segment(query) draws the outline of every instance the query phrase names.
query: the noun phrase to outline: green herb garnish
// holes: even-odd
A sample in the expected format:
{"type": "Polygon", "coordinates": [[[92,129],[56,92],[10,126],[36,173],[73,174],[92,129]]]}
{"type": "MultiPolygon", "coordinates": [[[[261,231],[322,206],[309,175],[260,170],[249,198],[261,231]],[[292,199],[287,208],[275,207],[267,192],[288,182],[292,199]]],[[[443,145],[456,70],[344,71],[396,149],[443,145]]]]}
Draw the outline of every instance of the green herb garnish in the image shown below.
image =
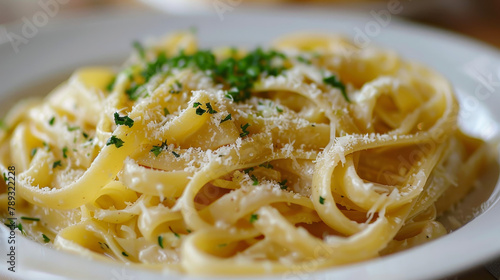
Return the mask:
{"type": "Polygon", "coordinates": [[[305,64],[309,64],[310,66],[311,62],[311,61],[307,59],[302,56],[298,56],[297,59],[297,61],[301,62],[305,64]]]}
{"type": "Polygon", "coordinates": [[[220,123],[223,123],[224,122],[232,119],[231,114],[228,114],[225,118],[220,121],[220,123]]]}
{"type": "Polygon", "coordinates": [[[170,86],[170,90],[169,92],[173,94],[177,94],[181,92],[182,88],[182,84],[177,80],[176,80],[173,85],[172,83],[170,86]]]}
{"type": "Polygon", "coordinates": [[[180,155],[173,151],[172,150],[172,154],[177,158],[181,156],[180,155]]]}
{"type": "Polygon", "coordinates": [[[163,242],[163,238],[160,234],[158,237],[158,242],[159,246],[163,249],[164,247],[163,242]]]}
{"type": "Polygon", "coordinates": [[[106,146],[113,145],[115,145],[116,148],[119,148],[123,146],[124,142],[124,141],[114,135],[113,134],[107,142],[106,141],[106,146]]]}
{"type": "Polygon", "coordinates": [[[50,242],[50,238],[48,237],[44,234],[42,234],[42,237],[44,241],[44,243],[46,243],[50,242]]]}
{"type": "Polygon", "coordinates": [[[242,125],[240,126],[242,130],[242,134],[241,132],[240,137],[242,138],[248,135],[249,134],[249,130],[248,132],[247,129],[250,125],[247,123],[244,125],[242,125]]]}
{"type": "Polygon", "coordinates": [[[325,197],[324,199],[321,195],[319,198],[319,203],[323,205],[325,201],[325,197]]]}
{"type": "Polygon", "coordinates": [[[210,102],[209,102],[207,103],[206,104],[207,110],[209,114],[213,114],[217,113],[217,111],[213,109],[210,102]]]}
{"type": "Polygon", "coordinates": [[[254,168],[252,167],[245,169],[242,171],[246,174],[250,174],[248,173],[254,170],[254,168]]]}
{"type": "MultiPolygon", "coordinates": [[[[266,51],[258,48],[239,60],[233,57],[227,58],[219,62],[217,62],[214,54],[210,51],[204,50],[200,50],[189,56],[182,51],[175,56],[168,58],[164,53],[160,53],[155,60],[147,63],[145,68],[141,73],[146,83],[155,75],[163,71],[164,67],[173,68],[178,68],[195,67],[204,72],[210,73],[214,82],[224,85],[228,91],[226,97],[231,99],[235,102],[239,102],[248,99],[251,95],[250,91],[254,84],[258,79],[260,75],[277,76],[285,69],[283,65],[279,60],[286,59],[285,55],[274,50],[266,51]]],[[[135,100],[142,95],[136,93],[142,84],[132,83],[126,92],[131,100],[135,100]]],[[[179,89],[179,83],[176,90],[173,85],[171,89],[174,93],[178,93],[179,89]]]]}
{"type": "Polygon", "coordinates": [[[49,125],[53,126],[51,125],[53,125],[55,121],[55,117],[53,117],[49,120],[48,124],[49,122],[49,125]]]}
{"type": "Polygon", "coordinates": [[[116,80],[116,76],[114,77],[113,77],[109,84],[106,87],[106,88],[108,92],[112,92],[113,91],[116,80]]]}
{"type": "Polygon", "coordinates": [[[178,238],[180,238],[180,235],[172,230],[171,226],[169,226],[170,231],[178,238]]]}
{"type": "Polygon", "coordinates": [[[127,116],[121,117],[120,116],[117,111],[116,113],[115,111],[114,116],[114,120],[116,125],[124,125],[129,127],[130,129],[134,124],[134,120],[133,120],[127,116]]]}
{"type": "Polygon", "coordinates": [[[52,167],[53,169],[59,166],[60,168],[62,165],[61,160],[57,160],[59,161],[54,162],[52,167]]]}
{"type": "Polygon", "coordinates": [[[69,148],[65,147],[62,149],[63,155],[64,156],[62,157],[67,158],[67,153],[68,149],[69,148]]]}
{"type": "Polygon", "coordinates": [[[280,182],[279,183],[281,189],[287,189],[287,184],[286,186],[287,180],[286,179],[280,182]]]}
{"type": "Polygon", "coordinates": [[[258,166],[270,169],[273,169],[273,166],[268,162],[261,164],[258,166]]]}
{"type": "Polygon", "coordinates": [[[196,114],[198,115],[202,115],[207,111],[205,110],[200,107],[199,106],[196,110],[196,114]]]}
{"type": "Polygon", "coordinates": [[[250,178],[252,179],[254,187],[255,186],[259,184],[259,182],[255,175],[251,175],[250,178]]]}
{"type": "Polygon", "coordinates": [[[157,157],[161,152],[168,149],[167,140],[165,140],[161,145],[157,145],[153,146],[153,147],[150,151],[157,157]]]}
{"type": "Polygon", "coordinates": [[[34,157],[35,156],[37,152],[37,148],[33,148],[31,151],[31,157],[34,157]]]}
{"type": "Polygon", "coordinates": [[[252,223],[258,220],[258,214],[252,214],[249,221],[251,222],[249,223],[252,223]]]}
{"type": "Polygon", "coordinates": [[[130,257],[129,256],[126,252],[122,252],[122,255],[126,257],[130,257]]]}
{"type": "Polygon", "coordinates": [[[22,216],[21,218],[22,220],[33,221],[40,221],[40,219],[38,218],[28,217],[22,216]]]}
{"type": "Polygon", "coordinates": [[[23,235],[27,235],[26,234],[21,223],[20,222],[17,226],[17,227],[21,232],[23,235]]]}
{"type": "Polygon", "coordinates": [[[327,84],[332,86],[333,87],[340,89],[342,94],[344,98],[347,102],[350,102],[349,98],[348,98],[345,85],[339,80],[338,80],[336,76],[332,75],[332,76],[324,78],[323,81],[327,84]]]}

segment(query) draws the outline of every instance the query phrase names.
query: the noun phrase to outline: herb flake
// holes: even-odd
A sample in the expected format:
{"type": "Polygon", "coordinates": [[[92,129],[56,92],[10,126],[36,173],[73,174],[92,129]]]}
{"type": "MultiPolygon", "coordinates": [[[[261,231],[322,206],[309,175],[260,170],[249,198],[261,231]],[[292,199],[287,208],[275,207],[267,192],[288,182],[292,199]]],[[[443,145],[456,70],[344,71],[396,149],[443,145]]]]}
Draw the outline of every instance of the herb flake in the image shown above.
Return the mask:
{"type": "Polygon", "coordinates": [[[228,114],[225,118],[220,121],[220,123],[221,123],[231,120],[232,118],[231,114],[228,114]]]}
{"type": "Polygon", "coordinates": [[[250,223],[253,223],[258,220],[259,217],[258,214],[253,214],[250,216],[250,220],[249,218],[250,223]]]}
{"type": "Polygon", "coordinates": [[[242,130],[242,133],[240,133],[240,137],[242,138],[248,135],[249,133],[249,131],[247,131],[247,128],[251,125],[247,123],[244,125],[242,125],[240,126],[242,130]]]}
{"type": "Polygon", "coordinates": [[[55,119],[54,115],[49,121],[50,122],[48,122],[50,126],[54,125],[55,119]]]}
{"type": "Polygon", "coordinates": [[[156,157],[163,151],[168,149],[167,140],[166,140],[160,145],[156,145],[150,150],[155,156],[156,157]]]}
{"type": "Polygon", "coordinates": [[[114,135],[112,135],[108,140],[106,143],[106,146],[113,145],[115,145],[116,148],[119,148],[123,146],[124,142],[124,141],[114,135]]]}
{"type": "Polygon", "coordinates": [[[321,195],[319,198],[319,203],[323,205],[325,201],[325,197],[324,199],[321,195]]]}
{"type": "Polygon", "coordinates": [[[134,120],[133,120],[127,116],[121,117],[118,112],[115,112],[114,115],[114,120],[116,125],[124,125],[129,127],[130,129],[134,124],[134,120]]]}
{"type": "Polygon", "coordinates": [[[348,98],[345,85],[334,75],[322,79],[327,84],[332,86],[333,87],[340,89],[341,92],[344,98],[347,102],[350,102],[349,98],[348,98]]]}
{"type": "Polygon", "coordinates": [[[163,238],[160,234],[158,237],[158,243],[161,248],[164,249],[163,240],[163,238]]]}
{"type": "Polygon", "coordinates": [[[31,221],[40,221],[40,219],[38,218],[30,217],[22,216],[21,218],[22,220],[31,221]]]}
{"type": "Polygon", "coordinates": [[[54,162],[52,166],[53,170],[54,169],[57,167],[62,167],[62,165],[61,160],[57,160],[59,161],[54,162]]]}
{"type": "Polygon", "coordinates": [[[44,234],[42,234],[42,236],[44,243],[46,243],[50,242],[50,238],[48,237],[44,234]]]}

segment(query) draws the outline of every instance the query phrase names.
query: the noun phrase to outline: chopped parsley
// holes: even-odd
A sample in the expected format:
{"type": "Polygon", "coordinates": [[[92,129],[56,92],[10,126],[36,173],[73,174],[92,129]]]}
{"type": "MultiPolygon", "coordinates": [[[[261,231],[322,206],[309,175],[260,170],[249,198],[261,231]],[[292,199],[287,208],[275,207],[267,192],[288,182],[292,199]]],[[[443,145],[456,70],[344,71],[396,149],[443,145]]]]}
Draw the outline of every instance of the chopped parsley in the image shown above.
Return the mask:
{"type": "Polygon", "coordinates": [[[231,114],[228,114],[225,118],[220,121],[220,123],[222,123],[232,119],[232,118],[231,114]]]}
{"type": "Polygon", "coordinates": [[[210,102],[209,102],[207,103],[206,104],[207,110],[209,114],[213,114],[217,113],[217,111],[213,109],[210,102]]]}
{"type": "Polygon", "coordinates": [[[305,64],[311,64],[311,61],[307,59],[302,56],[298,56],[297,59],[297,61],[301,62],[305,64]]]}
{"type": "Polygon", "coordinates": [[[281,189],[287,189],[287,185],[285,184],[287,184],[287,180],[286,179],[280,182],[279,183],[281,189]]]}
{"type": "Polygon", "coordinates": [[[167,108],[163,108],[164,117],[165,116],[166,116],[170,114],[169,110],[167,108]]]}
{"type": "Polygon", "coordinates": [[[324,199],[321,195],[319,198],[319,203],[323,205],[325,201],[325,197],[324,199]]]}
{"type": "Polygon", "coordinates": [[[242,125],[240,126],[242,130],[242,133],[240,133],[240,137],[242,138],[248,135],[249,134],[249,130],[248,132],[247,129],[250,125],[247,123],[244,125],[242,125]]]}
{"type": "Polygon", "coordinates": [[[80,129],[80,127],[78,126],[69,126],[67,127],[68,131],[72,132],[73,131],[80,129]]]}
{"type": "Polygon", "coordinates": [[[40,219],[38,218],[28,217],[22,216],[21,218],[22,220],[33,221],[40,221],[40,219]]]}
{"type": "Polygon", "coordinates": [[[165,140],[161,145],[157,145],[153,146],[153,147],[150,151],[157,157],[161,152],[168,149],[167,141],[165,140]]]}
{"type": "Polygon", "coordinates": [[[53,126],[51,125],[53,125],[55,121],[55,117],[53,117],[49,120],[48,124],[49,122],[49,125],[53,126]]]}
{"type": "Polygon", "coordinates": [[[194,102],[193,104],[193,108],[197,108],[196,110],[196,114],[198,115],[202,115],[207,111],[202,108],[201,107],[202,104],[199,102],[194,102]]]}
{"type": "MultiPolygon", "coordinates": [[[[156,59],[146,63],[145,69],[142,70],[140,74],[143,78],[145,84],[155,75],[167,69],[178,68],[195,67],[202,71],[210,74],[214,82],[223,85],[227,91],[226,97],[236,102],[244,101],[251,96],[250,90],[261,75],[276,76],[280,74],[285,69],[283,60],[286,59],[285,55],[274,50],[264,51],[260,47],[241,58],[230,57],[218,62],[212,52],[207,50],[200,50],[192,54],[188,55],[182,50],[176,55],[168,58],[164,52],[158,54],[156,59]]],[[[137,100],[142,94],[137,92],[143,84],[136,84],[134,81],[126,91],[131,101],[137,100]]],[[[172,93],[178,93],[180,90],[179,84],[171,86],[172,93]]],[[[141,48],[137,48],[139,53],[141,53],[141,48]]]]}
{"type": "Polygon", "coordinates": [[[252,223],[258,220],[258,214],[252,214],[249,221],[251,222],[249,223],[252,223]]]}
{"type": "Polygon", "coordinates": [[[4,181],[7,182],[8,180],[8,176],[7,178],[5,171],[3,174],[4,181]]]}
{"type": "Polygon", "coordinates": [[[122,255],[126,257],[130,257],[129,256],[126,252],[122,252],[122,255]]]}
{"type": "Polygon", "coordinates": [[[87,134],[88,133],[82,132],[83,137],[86,139],[90,136],[87,134]]]}
{"type": "Polygon", "coordinates": [[[172,150],[172,154],[177,158],[181,156],[180,155],[173,151],[172,150]]]}
{"type": "Polygon", "coordinates": [[[42,237],[44,241],[44,243],[46,243],[50,242],[50,238],[48,237],[44,234],[42,234],[42,237]]]}
{"type": "Polygon", "coordinates": [[[176,80],[173,85],[172,83],[170,86],[170,90],[169,92],[173,94],[177,94],[181,92],[182,88],[182,83],[181,83],[177,80],[176,80]]]}
{"type": "Polygon", "coordinates": [[[136,50],[139,55],[140,58],[144,60],[146,55],[145,52],[145,50],[141,43],[137,41],[134,41],[133,44],[133,46],[136,50]]]}
{"type": "Polygon", "coordinates": [[[268,162],[261,164],[258,166],[270,169],[273,169],[273,166],[268,162]]]}
{"type": "Polygon", "coordinates": [[[323,81],[327,84],[332,86],[333,87],[340,89],[341,92],[344,98],[347,102],[350,102],[349,98],[348,98],[345,85],[339,80],[338,80],[336,76],[332,75],[323,79],[323,81]]]}
{"type": "Polygon", "coordinates": [[[67,155],[68,149],[69,148],[65,147],[62,149],[63,155],[64,156],[62,157],[67,158],[67,155]]]}
{"type": "Polygon", "coordinates": [[[254,170],[254,168],[252,167],[250,168],[245,169],[242,171],[246,174],[250,174],[248,173],[254,170]]]}
{"type": "Polygon", "coordinates": [[[53,169],[57,167],[61,167],[62,165],[61,160],[57,160],[59,161],[54,162],[52,167],[53,169]]]}
{"type": "Polygon", "coordinates": [[[131,101],[135,101],[140,97],[141,97],[144,91],[144,89],[139,90],[140,85],[138,85],[134,83],[133,82],[130,88],[125,90],[125,92],[131,101]]]}
{"type": "Polygon", "coordinates": [[[180,238],[180,235],[178,233],[174,232],[172,228],[171,227],[170,225],[169,227],[170,231],[178,238],[180,238]]]}
{"type": "Polygon", "coordinates": [[[117,111],[116,113],[115,111],[114,116],[114,120],[116,125],[124,125],[129,127],[130,129],[134,124],[134,120],[133,120],[127,116],[121,117],[120,116],[117,111]]]}
{"type": "Polygon", "coordinates": [[[163,238],[160,234],[158,237],[158,242],[159,246],[163,249],[164,247],[163,242],[163,238]]]}
{"type": "Polygon", "coordinates": [[[107,142],[106,141],[106,146],[113,145],[115,145],[117,149],[118,148],[122,147],[124,143],[124,141],[114,135],[113,134],[107,142]]]}
{"type": "Polygon", "coordinates": [[[23,235],[27,235],[26,234],[21,223],[20,222],[17,226],[17,227],[23,235]]]}
{"type": "Polygon", "coordinates": [[[276,107],[276,109],[278,113],[282,113],[283,111],[284,110],[278,107],[276,107]]]}
{"type": "Polygon", "coordinates": [[[207,111],[205,110],[200,107],[199,106],[196,110],[196,114],[198,115],[202,115],[207,111]]]}
{"type": "Polygon", "coordinates": [[[252,179],[254,187],[255,186],[259,184],[259,182],[255,175],[251,175],[250,178],[252,179]]]}
{"type": "Polygon", "coordinates": [[[37,148],[33,148],[31,151],[31,157],[34,157],[35,156],[37,152],[37,148]]]}
{"type": "Polygon", "coordinates": [[[106,87],[106,88],[108,92],[112,92],[113,91],[116,80],[116,77],[113,77],[109,84],[106,87]]]}

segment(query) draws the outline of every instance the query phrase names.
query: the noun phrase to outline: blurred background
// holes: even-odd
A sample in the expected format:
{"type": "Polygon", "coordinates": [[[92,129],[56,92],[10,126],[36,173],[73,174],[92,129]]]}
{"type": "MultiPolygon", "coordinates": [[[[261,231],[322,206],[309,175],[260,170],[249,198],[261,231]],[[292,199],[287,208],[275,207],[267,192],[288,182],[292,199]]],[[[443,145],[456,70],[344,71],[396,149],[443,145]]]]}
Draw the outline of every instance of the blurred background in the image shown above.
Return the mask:
{"type": "Polygon", "coordinates": [[[171,14],[200,14],[217,13],[217,10],[233,9],[238,5],[238,11],[249,9],[295,9],[337,9],[351,10],[368,13],[375,9],[386,8],[389,3],[394,2],[404,3],[404,9],[399,16],[409,20],[457,32],[480,40],[500,48],[500,0],[494,0],[381,0],[263,0],[41,0],[37,1],[31,0],[0,0],[0,25],[18,20],[24,16],[33,15],[33,13],[40,9],[39,2],[46,2],[57,1],[61,10],[71,12],[86,12],[98,9],[111,9],[115,8],[136,9],[158,9],[171,14]]]}
{"type": "MultiPolygon", "coordinates": [[[[319,10],[323,12],[330,10],[354,11],[371,17],[373,12],[388,8],[390,4],[395,2],[404,4],[404,9],[397,13],[398,17],[409,21],[443,29],[471,37],[500,49],[500,0],[363,0],[203,0],[0,0],[0,28],[4,25],[18,22],[22,23],[24,18],[32,19],[41,8],[54,4],[51,9],[57,9],[54,14],[63,15],[67,17],[87,15],[95,11],[103,12],[121,10],[149,10],[162,11],[167,14],[183,15],[202,14],[211,14],[215,16],[222,11],[237,12],[253,11],[257,13],[262,10],[271,11],[278,11],[294,9],[312,11],[319,10]]],[[[460,280],[476,279],[495,280],[500,274],[500,260],[448,278],[460,280]]]]}

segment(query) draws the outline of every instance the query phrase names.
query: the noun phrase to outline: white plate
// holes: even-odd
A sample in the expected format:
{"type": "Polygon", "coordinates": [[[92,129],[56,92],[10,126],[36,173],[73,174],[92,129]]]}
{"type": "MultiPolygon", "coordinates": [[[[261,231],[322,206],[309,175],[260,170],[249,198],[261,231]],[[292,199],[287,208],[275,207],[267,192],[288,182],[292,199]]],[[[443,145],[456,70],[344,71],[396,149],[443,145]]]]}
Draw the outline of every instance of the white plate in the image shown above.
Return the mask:
{"type": "MultiPolygon", "coordinates": [[[[0,109],[3,114],[11,103],[25,94],[17,94],[22,87],[38,84],[41,80],[50,81],[50,77],[67,77],[73,69],[86,65],[104,64],[123,60],[131,50],[131,41],[196,26],[202,47],[227,45],[246,46],[264,45],[280,35],[302,30],[314,30],[355,36],[358,30],[369,30],[368,38],[372,43],[396,50],[406,58],[420,61],[436,69],[450,79],[464,104],[461,121],[468,131],[491,140],[497,136],[500,112],[495,106],[500,103],[500,55],[497,50],[460,36],[391,19],[385,28],[367,13],[366,17],[342,12],[318,13],[305,12],[269,13],[262,12],[248,14],[236,10],[225,14],[223,22],[216,13],[202,16],[180,17],[168,16],[152,13],[124,11],[67,18],[50,18],[47,26],[39,27],[36,35],[25,44],[21,44],[17,54],[8,41],[0,45],[0,109]]],[[[353,265],[313,272],[304,270],[304,274],[258,277],[264,279],[423,279],[444,277],[484,263],[500,254],[500,205],[498,201],[500,186],[496,186],[490,198],[483,205],[485,212],[458,230],[435,241],[398,254],[353,265]]],[[[97,262],[78,256],[53,250],[17,236],[17,273],[8,273],[5,260],[7,243],[5,226],[0,228],[0,276],[27,279],[124,279],[166,279],[160,275],[146,271],[126,268],[118,264],[97,262]]],[[[6,26],[7,31],[21,35],[21,25],[6,26]]],[[[26,94],[47,94],[47,89],[38,86],[26,94]]],[[[173,279],[194,279],[196,278],[166,272],[173,279]]],[[[493,182],[498,178],[498,173],[493,173],[493,182]]],[[[498,172],[498,166],[491,170],[498,172]]]]}

